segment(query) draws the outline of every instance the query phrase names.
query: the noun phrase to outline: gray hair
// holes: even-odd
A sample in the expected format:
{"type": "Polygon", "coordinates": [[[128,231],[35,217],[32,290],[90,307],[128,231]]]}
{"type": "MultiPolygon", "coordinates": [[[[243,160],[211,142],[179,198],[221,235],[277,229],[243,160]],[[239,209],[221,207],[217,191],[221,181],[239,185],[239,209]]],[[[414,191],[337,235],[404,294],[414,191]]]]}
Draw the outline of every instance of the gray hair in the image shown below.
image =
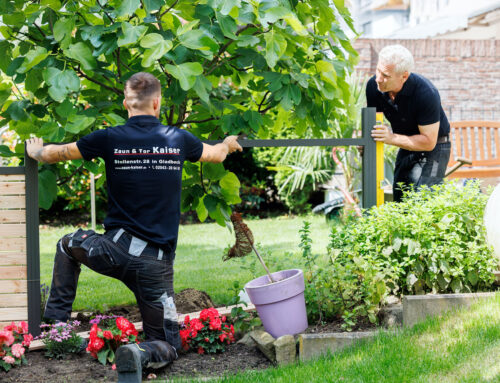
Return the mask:
{"type": "Polygon", "coordinates": [[[413,69],[414,65],[414,61],[413,57],[411,53],[408,49],[401,45],[388,45],[383,48],[379,53],[378,60],[386,64],[393,64],[396,73],[402,73],[406,72],[410,73],[413,69]]]}

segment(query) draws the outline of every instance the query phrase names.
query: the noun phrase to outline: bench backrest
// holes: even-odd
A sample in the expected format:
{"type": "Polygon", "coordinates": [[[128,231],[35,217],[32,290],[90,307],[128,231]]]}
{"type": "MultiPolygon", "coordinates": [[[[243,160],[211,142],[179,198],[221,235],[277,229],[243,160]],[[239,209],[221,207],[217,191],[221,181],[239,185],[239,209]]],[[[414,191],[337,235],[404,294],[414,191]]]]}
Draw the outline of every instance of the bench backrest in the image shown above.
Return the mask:
{"type": "Polygon", "coordinates": [[[472,160],[472,165],[465,165],[456,172],[462,172],[472,167],[491,167],[500,166],[500,122],[492,121],[459,121],[450,123],[450,137],[452,145],[452,150],[450,158],[449,167],[456,163],[456,157],[463,157],[472,160]]]}

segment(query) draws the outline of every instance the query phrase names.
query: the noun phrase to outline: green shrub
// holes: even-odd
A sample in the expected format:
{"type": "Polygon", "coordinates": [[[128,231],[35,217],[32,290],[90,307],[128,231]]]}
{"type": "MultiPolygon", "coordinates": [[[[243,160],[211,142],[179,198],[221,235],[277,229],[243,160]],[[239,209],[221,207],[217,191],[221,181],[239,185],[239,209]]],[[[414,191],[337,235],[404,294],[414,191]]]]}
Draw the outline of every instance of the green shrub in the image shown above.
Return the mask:
{"type": "Polygon", "coordinates": [[[372,209],[363,217],[343,227],[336,226],[333,230],[329,247],[332,254],[351,260],[361,258],[373,264],[378,270],[386,271],[394,277],[387,282],[391,292],[395,294],[410,294],[464,292],[470,292],[490,289],[494,280],[493,272],[496,266],[491,247],[486,243],[486,233],[483,223],[483,215],[488,196],[480,192],[479,183],[471,182],[463,187],[455,183],[448,183],[417,191],[407,191],[402,203],[388,203],[372,209]]]}
{"type": "Polygon", "coordinates": [[[483,224],[483,214],[488,196],[481,193],[478,183],[472,182],[463,187],[450,183],[423,189],[417,192],[411,191],[406,192],[403,202],[386,204],[368,211],[360,218],[353,218],[342,226],[335,226],[332,230],[328,259],[319,259],[306,272],[306,297],[309,318],[313,320],[343,317],[345,328],[352,329],[359,320],[366,317],[372,322],[376,322],[376,315],[385,295],[390,294],[400,295],[407,294],[474,292],[492,289],[496,264],[491,247],[486,243],[486,233],[483,224]]]}
{"type": "Polygon", "coordinates": [[[307,222],[305,222],[301,234],[301,245],[305,262],[306,271],[305,275],[306,285],[305,294],[308,317],[309,321],[330,321],[339,317],[343,319],[342,327],[350,332],[361,319],[368,318],[372,323],[376,323],[380,304],[387,291],[385,280],[391,277],[389,271],[383,272],[370,262],[360,257],[349,258],[343,253],[336,252],[328,258],[326,263],[317,256],[313,256],[310,252],[310,242],[307,222]]]}

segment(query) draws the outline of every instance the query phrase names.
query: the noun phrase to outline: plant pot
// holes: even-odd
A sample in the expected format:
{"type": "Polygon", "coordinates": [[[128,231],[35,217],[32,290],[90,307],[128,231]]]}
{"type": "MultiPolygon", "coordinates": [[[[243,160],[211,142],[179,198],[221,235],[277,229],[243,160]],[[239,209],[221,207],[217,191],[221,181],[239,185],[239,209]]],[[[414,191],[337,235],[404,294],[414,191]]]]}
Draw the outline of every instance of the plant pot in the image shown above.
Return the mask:
{"type": "Polygon", "coordinates": [[[292,269],[276,272],[271,274],[273,278],[276,282],[271,284],[267,275],[260,277],[249,282],[245,285],[245,289],[251,301],[255,306],[261,320],[266,331],[276,338],[285,335],[295,335],[305,330],[308,326],[304,294],[305,284],[302,270],[298,269],[292,269]]]}

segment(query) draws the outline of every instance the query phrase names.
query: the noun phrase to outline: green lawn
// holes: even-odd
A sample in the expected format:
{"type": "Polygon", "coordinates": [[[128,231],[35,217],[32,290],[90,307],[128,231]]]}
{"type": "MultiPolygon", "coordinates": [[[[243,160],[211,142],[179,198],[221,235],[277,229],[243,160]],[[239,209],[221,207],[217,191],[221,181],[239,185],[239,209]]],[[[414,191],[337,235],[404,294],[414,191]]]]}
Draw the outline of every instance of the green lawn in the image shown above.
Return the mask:
{"type": "MultiPolygon", "coordinates": [[[[190,287],[205,291],[210,295],[216,304],[224,304],[231,296],[229,289],[236,280],[242,285],[252,279],[253,275],[250,270],[243,269],[242,265],[247,265],[256,258],[252,253],[244,259],[222,261],[223,252],[226,247],[234,244],[234,236],[227,229],[214,224],[181,225],[176,256],[175,273],[175,292],[190,287]]],[[[268,265],[273,272],[281,268],[290,268],[301,264],[301,256],[299,250],[299,231],[305,218],[312,223],[313,251],[324,254],[329,240],[330,229],[323,216],[312,216],[303,218],[297,217],[254,220],[246,221],[263,252],[270,254],[268,265]]],[[[74,310],[84,310],[103,309],[118,305],[135,303],[134,297],[121,282],[100,275],[83,266],[78,287],[77,297],[73,306],[74,310]]],[[[55,245],[60,237],[75,230],[74,226],[54,228],[49,227],[40,229],[41,255],[41,283],[50,284],[51,278],[55,245]]],[[[255,271],[257,276],[264,273],[260,265],[256,265],[255,271]]]]}
{"type": "Polygon", "coordinates": [[[381,334],[374,340],[363,343],[339,353],[304,363],[298,363],[282,368],[273,368],[260,372],[251,372],[209,380],[213,382],[236,383],[257,382],[261,383],[274,382],[301,382],[383,383],[487,383],[500,382],[500,293],[496,298],[477,304],[469,310],[449,313],[441,318],[431,319],[408,330],[402,330],[395,334],[381,334]]]}

